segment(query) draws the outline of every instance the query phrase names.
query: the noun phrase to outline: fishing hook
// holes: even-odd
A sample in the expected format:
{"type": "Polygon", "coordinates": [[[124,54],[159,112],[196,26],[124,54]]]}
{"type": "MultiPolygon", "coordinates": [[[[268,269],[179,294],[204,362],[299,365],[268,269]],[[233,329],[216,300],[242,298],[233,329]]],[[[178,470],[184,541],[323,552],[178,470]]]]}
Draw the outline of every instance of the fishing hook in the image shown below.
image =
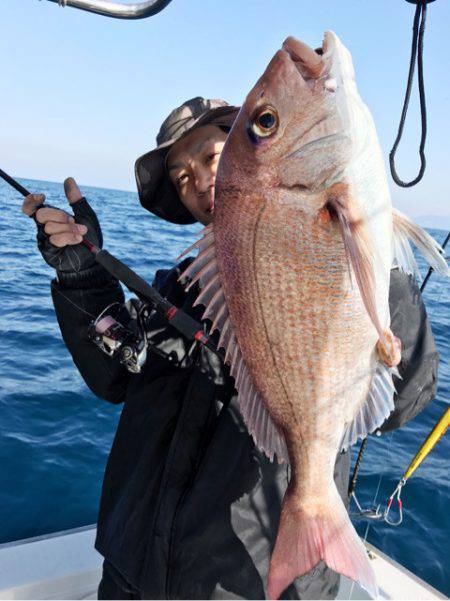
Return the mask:
{"type": "Polygon", "coordinates": [[[352,498],[358,510],[358,513],[352,513],[352,516],[369,520],[378,520],[383,518],[383,514],[380,511],[380,505],[367,509],[363,509],[356,496],[355,492],[350,493],[350,498],[352,498]]]}
{"type": "Polygon", "coordinates": [[[401,497],[401,492],[406,480],[402,478],[394,491],[390,496],[385,510],[382,516],[385,522],[392,526],[398,526],[402,523],[403,519],[403,505],[401,497]],[[390,513],[393,502],[396,497],[397,502],[398,512],[398,519],[394,520],[388,517],[390,513]]]}

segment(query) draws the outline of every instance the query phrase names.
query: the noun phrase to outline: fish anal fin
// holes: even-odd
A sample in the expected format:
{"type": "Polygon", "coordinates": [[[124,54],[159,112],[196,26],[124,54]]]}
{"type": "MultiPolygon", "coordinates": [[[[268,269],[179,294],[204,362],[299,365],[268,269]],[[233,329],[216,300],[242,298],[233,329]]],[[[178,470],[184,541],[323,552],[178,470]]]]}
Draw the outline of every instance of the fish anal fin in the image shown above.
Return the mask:
{"type": "Polygon", "coordinates": [[[363,439],[368,435],[380,427],[394,409],[394,399],[395,387],[393,381],[393,375],[399,375],[396,367],[389,368],[384,362],[378,360],[376,370],[373,376],[368,394],[366,399],[359,408],[353,419],[347,426],[342,439],[341,445],[341,449],[345,450],[358,441],[358,439],[363,439]]]}
{"type": "Polygon", "coordinates": [[[373,259],[372,246],[364,214],[360,206],[352,197],[347,184],[341,182],[331,186],[327,193],[327,200],[324,208],[328,209],[332,219],[336,220],[340,226],[348,263],[352,266],[362,299],[367,312],[382,341],[385,342],[383,329],[380,323],[376,308],[375,297],[375,276],[372,263],[373,259]]]}

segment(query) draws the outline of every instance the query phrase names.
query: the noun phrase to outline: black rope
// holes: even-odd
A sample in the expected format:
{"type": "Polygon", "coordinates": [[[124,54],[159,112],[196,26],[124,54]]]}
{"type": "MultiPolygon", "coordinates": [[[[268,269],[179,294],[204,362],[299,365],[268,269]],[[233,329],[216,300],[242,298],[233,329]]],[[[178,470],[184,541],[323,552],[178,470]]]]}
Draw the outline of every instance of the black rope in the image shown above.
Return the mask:
{"type": "Polygon", "coordinates": [[[427,126],[426,105],[423,72],[423,45],[426,16],[426,6],[428,2],[434,0],[413,0],[417,5],[414,20],[410,62],[406,93],[398,130],[396,139],[389,155],[390,168],[392,177],[396,184],[402,187],[411,187],[417,184],[422,178],[424,174],[426,166],[426,160],[424,151],[427,132],[427,126]],[[395,156],[397,149],[402,137],[407,112],[410,99],[415,67],[416,56],[417,54],[418,76],[418,82],[420,102],[421,118],[421,138],[419,150],[421,165],[418,175],[412,180],[408,182],[401,180],[397,173],[395,165],[395,156]]]}
{"type": "Polygon", "coordinates": [[[348,495],[351,496],[355,490],[359,471],[364,452],[367,444],[368,438],[366,437],[361,443],[359,451],[355,464],[353,474],[350,481],[348,491],[348,495]]]}

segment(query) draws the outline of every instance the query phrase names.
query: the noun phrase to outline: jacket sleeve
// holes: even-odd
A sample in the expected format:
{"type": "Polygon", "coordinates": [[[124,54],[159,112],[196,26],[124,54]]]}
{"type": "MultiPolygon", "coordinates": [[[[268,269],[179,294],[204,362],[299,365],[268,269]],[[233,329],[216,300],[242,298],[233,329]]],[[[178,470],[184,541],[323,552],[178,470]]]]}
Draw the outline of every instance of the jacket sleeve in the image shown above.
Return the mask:
{"type": "Polygon", "coordinates": [[[116,302],[124,303],[124,296],[120,283],[98,264],[89,269],[78,273],[65,274],[51,283],[51,292],[57,319],[64,341],[72,357],[74,362],[85,382],[96,396],[113,403],[118,403],[124,400],[124,395],[130,375],[117,359],[113,359],[104,354],[88,337],[89,324],[109,305],[116,302]]]}
{"type": "Polygon", "coordinates": [[[386,432],[400,427],[413,418],[435,397],[437,381],[437,373],[439,357],[437,352],[433,335],[421,294],[415,278],[402,272],[398,269],[392,269],[389,299],[391,317],[391,328],[394,334],[402,341],[402,358],[399,368],[401,379],[393,378],[397,393],[394,397],[395,409],[379,430],[386,432]]]}
{"type": "MultiPolygon", "coordinates": [[[[128,318],[135,319],[131,306],[138,307],[141,301],[134,299],[132,303],[124,303],[124,296],[120,283],[99,264],[82,272],[61,274],[58,280],[52,280],[52,296],[57,318],[64,341],[84,381],[96,396],[113,403],[123,402],[129,381],[133,376],[116,358],[112,358],[102,352],[89,338],[89,327],[92,321],[98,317],[103,310],[113,303],[119,303],[128,318]]],[[[164,317],[153,310],[148,320],[147,341],[149,346],[145,369],[151,369],[153,375],[160,369],[165,370],[175,368],[192,368],[197,354],[197,343],[186,339],[167,322],[164,317]]],[[[183,262],[169,270],[162,269],[157,271],[152,284],[161,294],[178,307],[182,308],[196,318],[200,318],[201,308],[192,309],[192,294],[187,296],[183,285],[178,280],[180,274],[193,258],[187,258],[183,262]]]]}

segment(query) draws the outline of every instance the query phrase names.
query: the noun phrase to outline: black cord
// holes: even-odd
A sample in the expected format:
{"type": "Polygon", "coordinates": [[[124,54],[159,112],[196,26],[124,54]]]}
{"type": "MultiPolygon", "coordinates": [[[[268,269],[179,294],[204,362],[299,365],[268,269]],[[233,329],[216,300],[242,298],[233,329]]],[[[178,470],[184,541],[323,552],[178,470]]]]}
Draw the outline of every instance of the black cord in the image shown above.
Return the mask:
{"type": "MultiPolygon", "coordinates": [[[[426,286],[429,279],[434,270],[433,267],[430,267],[422,284],[420,288],[420,292],[424,292],[423,291],[426,286]]],[[[450,231],[449,231],[446,237],[441,246],[442,250],[444,250],[448,243],[450,239],[450,231]]]]}
{"type": "Polygon", "coordinates": [[[348,491],[349,498],[352,495],[356,487],[357,480],[361,462],[364,454],[368,439],[366,436],[362,441],[354,468],[353,474],[350,480],[348,491]]]}
{"type": "Polygon", "coordinates": [[[424,151],[427,131],[427,122],[425,94],[423,72],[423,45],[426,16],[426,10],[427,0],[416,0],[417,4],[413,26],[413,33],[410,62],[406,93],[398,130],[397,136],[389,156],[390,168],[392,177],[396,184],[402,187],[411,187],[417,184],[422,178],[424,174],[426,166],[426,160],[424,151]],[[421,138],[419,150],[421,165],[418,175],[408,183],[401,180],[397,173],[395,165],[395,155],[402,136],[411,93],[415,67],[416,56],[417,54],[418,74],[418,82],[420,102],[421,118],[421,138]]]}

